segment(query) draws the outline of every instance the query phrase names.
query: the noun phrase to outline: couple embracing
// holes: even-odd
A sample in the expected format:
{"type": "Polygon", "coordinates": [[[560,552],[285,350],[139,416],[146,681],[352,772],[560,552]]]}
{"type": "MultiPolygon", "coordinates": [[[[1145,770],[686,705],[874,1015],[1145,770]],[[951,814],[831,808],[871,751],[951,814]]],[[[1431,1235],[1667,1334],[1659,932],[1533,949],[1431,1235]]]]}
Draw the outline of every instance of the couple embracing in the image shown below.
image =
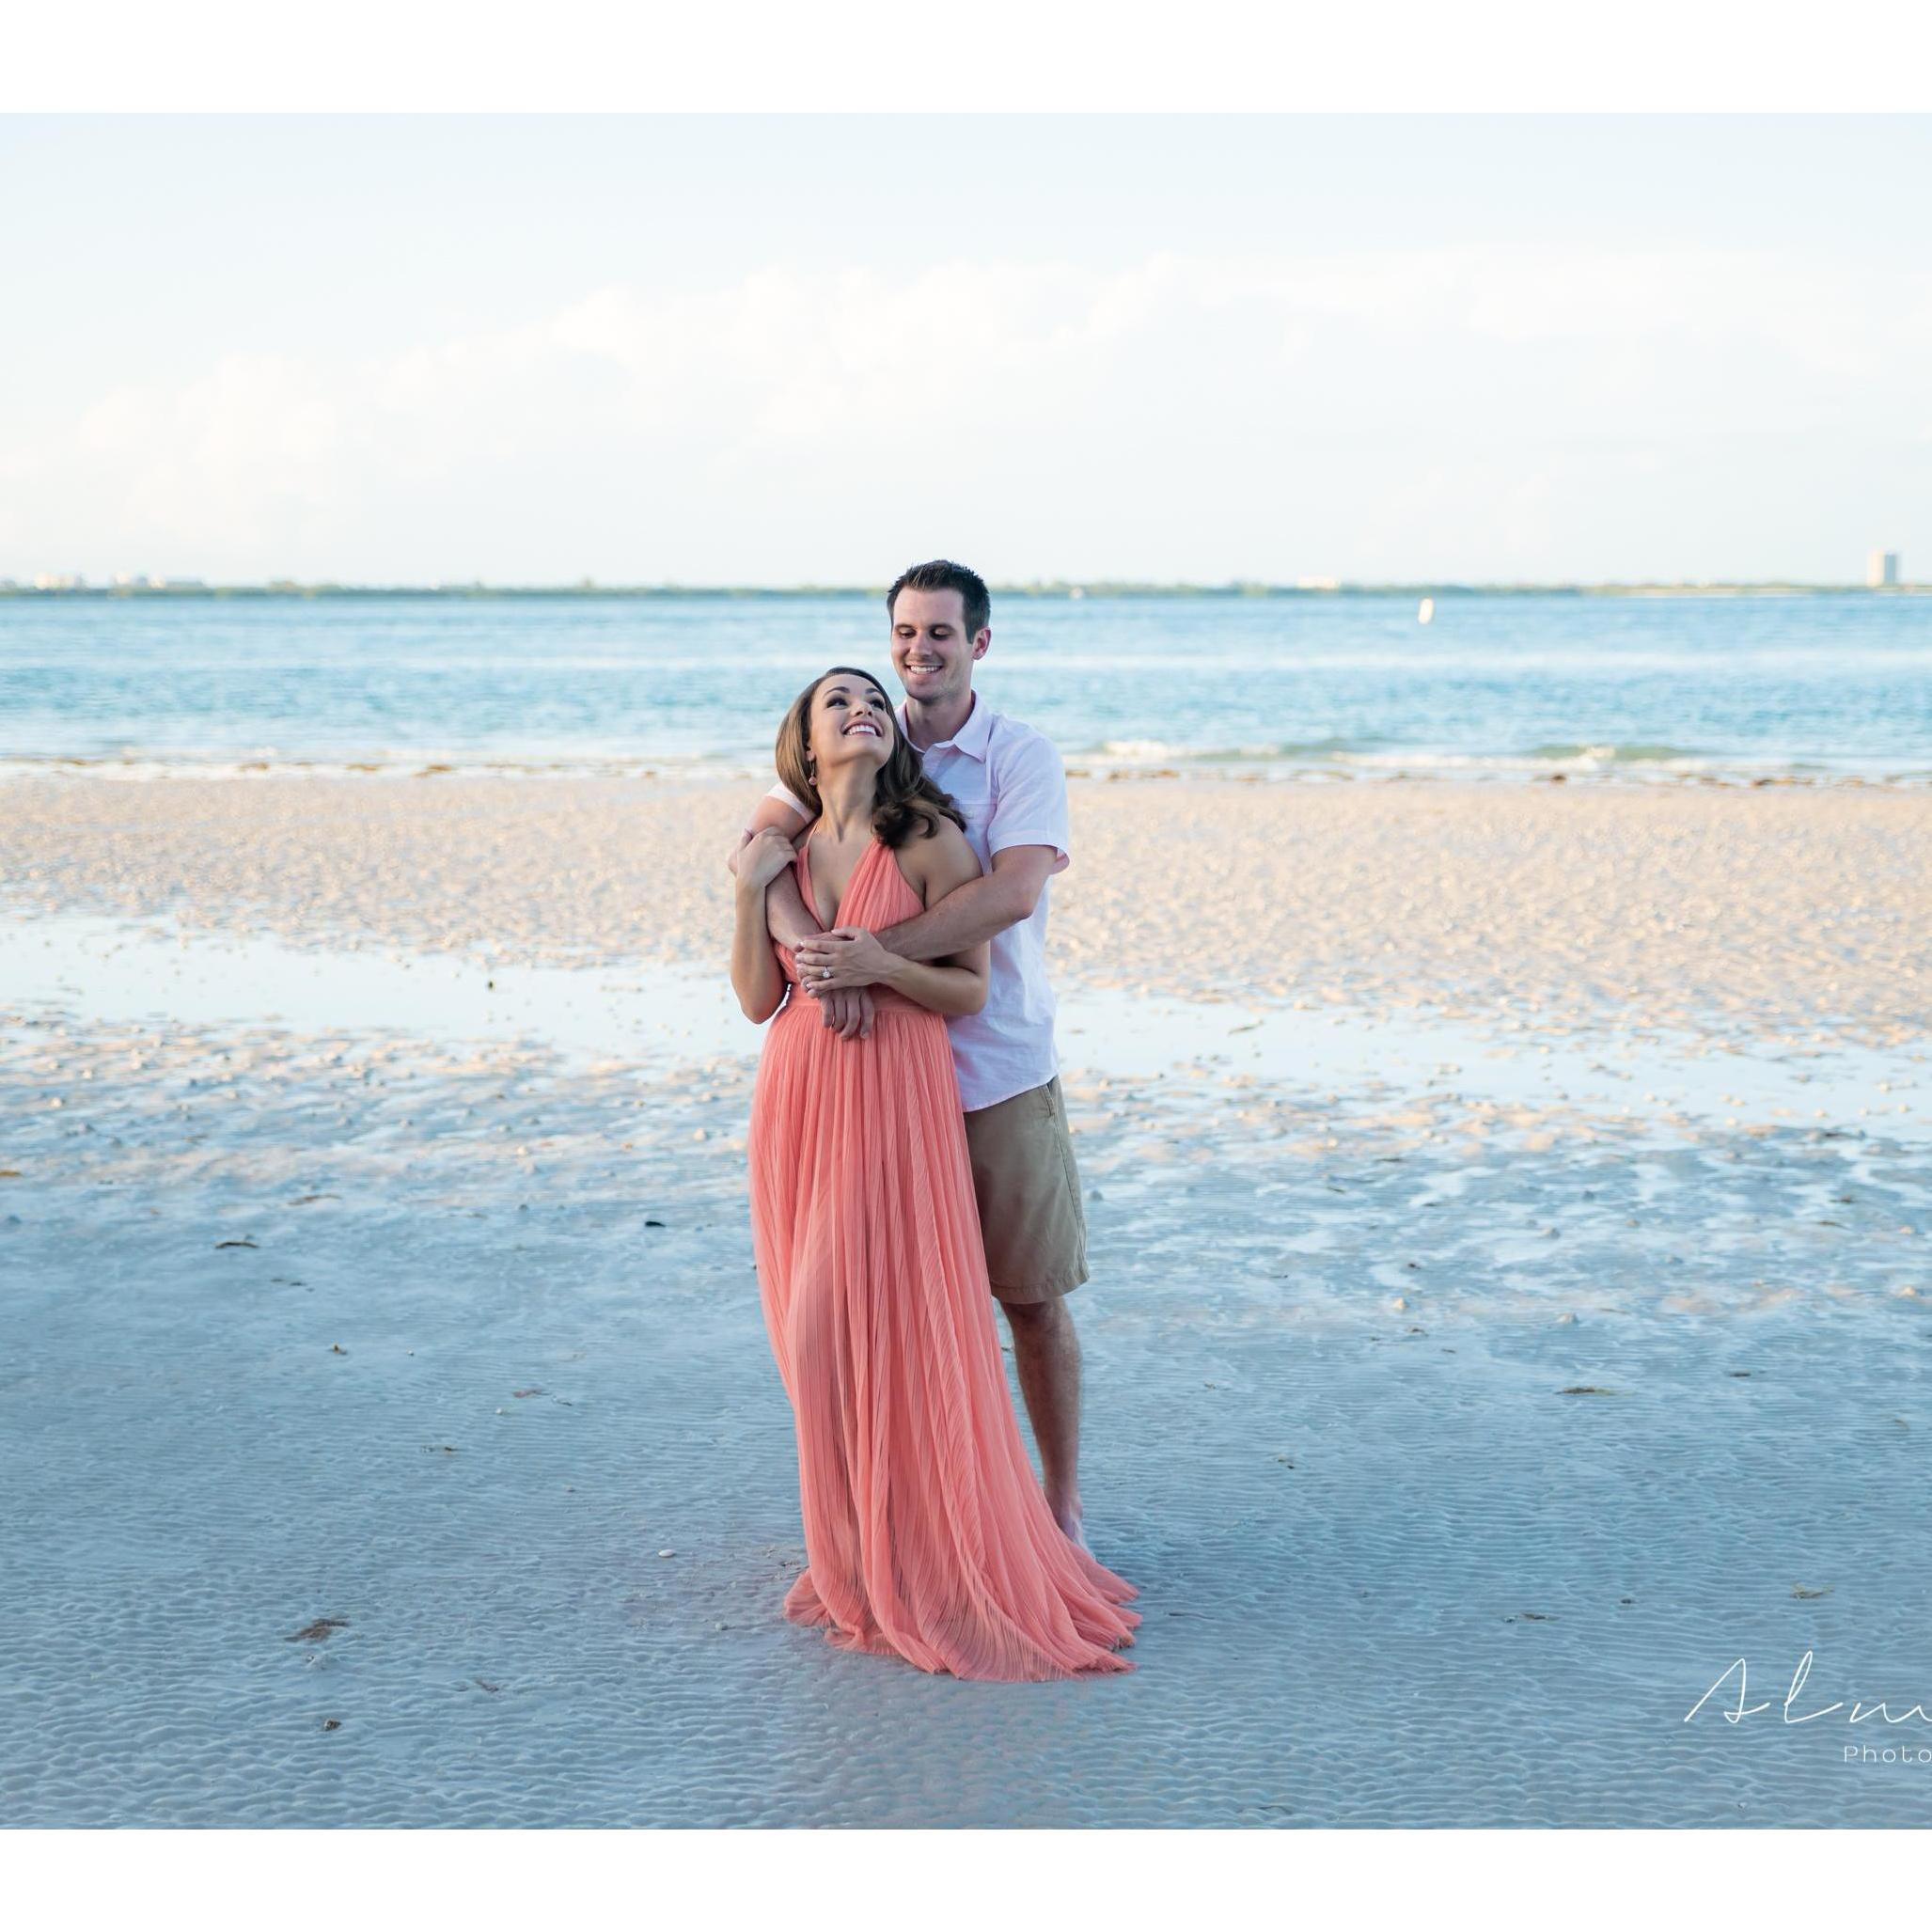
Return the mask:
{"type": "Polygon", "coordinates": [[[887,592],[891,660],[906,695],[899,710],[869,672],[835,666],[800,692],[778,729],[775,785],[737,849],[732,985],[748,1018],[769,1022],[747,1135],[754,1249],[768,1334],[794,1415],[808,1564],[784,1599],[787,1619],[825,1628],[829,1642],[967,1679],[1034,1680],[1128,1670],[1136,1591],[1087,1549],[1076,1484],[1078,1350],[1062,1297],[1087,1278],[1078,1182],[1059,1084],[1044,952],[1046,879],[1067,864],[1067,799],[1060,760],[1048,739],[985,706],[970,681],[990,642],[989,593],[974,572],[941,560],[908,570],[887,592]],[[1035,1480],[1009,1395],[991,1302],[1005,1308],[1045,1482],[1035,1480]]]}

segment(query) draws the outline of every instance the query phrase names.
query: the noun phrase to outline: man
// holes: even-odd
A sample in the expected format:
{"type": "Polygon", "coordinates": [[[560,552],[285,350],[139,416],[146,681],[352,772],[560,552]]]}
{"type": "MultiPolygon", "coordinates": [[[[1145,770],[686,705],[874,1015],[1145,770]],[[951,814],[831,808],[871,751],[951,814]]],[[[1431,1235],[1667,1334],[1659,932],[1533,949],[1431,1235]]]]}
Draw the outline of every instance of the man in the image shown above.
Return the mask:
{"type": "MultiPolygon", "coordinates": [[[[948,1020],[993,1292],[1006,1312],[1021,1389],[1042,1461],[1045,1496],[1062,1531],[1086,1548],[1077,1483],[1080,1352],[1063,1297],[1088,1278],[1080,1187],[1059,1081],[1045,952],[1048,877],[1068,866],[1068,799],[1060,758],[1045,736],[987,707],[971,689],[973,667],[990,648],[990,596],[981,577],[959,564],[938,559],[904,572],[887,593],[891,660],[906,693],[899,719],[932,778],[961,807],[983,876],[957,888],[934,908],[875,935],[852,927],[821,933],[788,872],[767,889],[769,931],[796,956],[802,986],[844,1038],[870,1031],[873,1006],[867,987],[889,981],[894,959],[929,962],[991,941],[991,969],[984,1011],[948,1020]]],[[[771,825],[794,838],[809,821],[809,806],[778,784],[762,802],[744,838],[771,825]]]]}

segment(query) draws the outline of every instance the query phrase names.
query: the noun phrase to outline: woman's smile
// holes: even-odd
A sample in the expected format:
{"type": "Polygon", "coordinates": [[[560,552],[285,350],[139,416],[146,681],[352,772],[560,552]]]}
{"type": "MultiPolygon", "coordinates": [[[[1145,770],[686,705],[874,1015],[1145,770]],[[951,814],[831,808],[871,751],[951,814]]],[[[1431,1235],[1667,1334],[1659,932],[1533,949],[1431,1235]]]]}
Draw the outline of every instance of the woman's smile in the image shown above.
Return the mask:
{"type": "MultiPolygon", "coordinates": [[[[840,678],[826,682],[815,701],[818,718],[814,732],[821,742],[826,730],[840,740],[854,739],[885,752],[889,760],[892,728],[889,721],[889,704],[882,689],[867,681],[840,678]]],[[[828,747],[821,749],[820,756],[830,756],[837,764],[849,762],[828,747]]]]}

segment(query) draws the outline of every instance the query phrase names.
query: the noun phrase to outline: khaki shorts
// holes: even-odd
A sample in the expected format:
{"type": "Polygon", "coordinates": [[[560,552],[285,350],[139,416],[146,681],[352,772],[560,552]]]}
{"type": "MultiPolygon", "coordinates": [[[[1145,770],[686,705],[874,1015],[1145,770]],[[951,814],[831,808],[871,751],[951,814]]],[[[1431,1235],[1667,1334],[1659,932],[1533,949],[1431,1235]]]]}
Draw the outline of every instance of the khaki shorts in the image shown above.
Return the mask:
{"type": "Polygon", "coordinates": [[[1079,1182],[1058,1076],[1048,1083],[985,1108],[966,1112],[964,1118],[992,1291],[1004,1303],[1040,1303],[1063,1296],[1089,1278],[1085,1251],[1086,1228],[1079,1182]]]}

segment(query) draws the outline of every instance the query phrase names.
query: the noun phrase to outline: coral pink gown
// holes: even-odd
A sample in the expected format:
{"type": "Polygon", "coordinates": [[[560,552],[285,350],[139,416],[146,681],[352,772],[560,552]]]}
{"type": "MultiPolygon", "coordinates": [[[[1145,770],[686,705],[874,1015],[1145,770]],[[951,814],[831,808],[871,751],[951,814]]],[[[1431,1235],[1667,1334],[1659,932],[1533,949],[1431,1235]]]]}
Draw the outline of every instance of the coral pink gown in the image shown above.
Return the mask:
{"type": "MultiPolygon", "coordinates": [[[[1019,1432],[997,1335],[957,1082],[944,1018],[880,987],[872,1038],[840,1040],[799,987],[790,950],[777,949],[791,987],[763,1044],[747,1142],[755,1254],[768,1334],[794,1415],[807,1566],[787,1593],[782,1613],[797,1625],[824,1626],[834,1647],[900,1657],[925,1671],[973,1679],[1036,1680],[1133,1669],[1116,1649],[1131,1644],[1140,1613],[1122,1607],[1139,1593],[1066,1537],[1052,1517],[1019,1432]]],[[[890,850],[875,839],[855,868],[835,922],[878,931],[924,909],[890,850]]],[[[806,841],[795,863],[806,905],[814,905],[806,841]]]]}

